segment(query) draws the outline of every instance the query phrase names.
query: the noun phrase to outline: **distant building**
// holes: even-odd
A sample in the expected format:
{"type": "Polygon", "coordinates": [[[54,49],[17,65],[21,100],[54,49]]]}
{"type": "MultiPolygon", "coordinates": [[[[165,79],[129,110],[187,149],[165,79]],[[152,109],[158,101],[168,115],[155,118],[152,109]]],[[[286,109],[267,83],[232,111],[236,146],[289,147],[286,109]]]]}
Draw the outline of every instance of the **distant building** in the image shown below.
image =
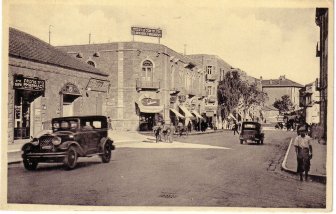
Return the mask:
{"type": "Polygon", "coordinates": [[[231,70],[232,67],[222,59],[216,55],[200,54],[196,54],[192,55],[187,56],[196,62],[196,63],[200,65],[205,74],[205,87],[206,91],[205,106],[205,116],[209,124],[215,124],[218,126],[217,122],[222,121],[218,114],[218,107],[217,90],[219,81],[221,81],[226,73],[231,70]]]}
{"type": "Polygon", "coordinates": [[[300,91],[304,86],[300,84],[288,79],[286,79],[285,75],[279,77],[279,79],[275,79],[263,80],[261,76],[262,91],[268,94],[268,99],[265,104],[265,106],[273,106],[274,102],[277,100],[281,100],[281,96],[288,95],[293,105],[294,109],[295,110],[299,110],[300,100],[300,91]]]}
{"type": "Polygon", "coordinates": [[[324,135],[325,140],[327,136],[327,108],[328,102],[327,104],[328,92],[327,94],[328,86],[328,24],[329,26],[328,19],[328,8],[316,8],[316,15],[315,20],[316,24],[320,27],[320,36],[319,41],[316,48],[316,56],[320,58],[320,77],[317,81],[317,88],[320,92],[320,122],[323,129],[324,135]]]}
{"type": "Polygon", "coordinates": [[[204,108],[205,102],[205,75],[204,70],[200,67],[191,59],[161,44],[157,44],[140,42],[115,42],[111,43],[62,46],[58,48],[79,59],[109,74],[109,79],[111,86],[103,106],[103,113],[111,117],[113,129],[132,130],[150,130],[160,122],[164,122],[176,125],[179,121],[187,125],[190,120],[193,123],[200,119],[202,114],[206,112],[204,108]]]}
{"type": "Polygon", "coordinates": [[[318,124],[320,121],[320,98],[319,93],[316,89],[316,82],[314,82],[309,84],[305,85],[305,87],[300,90],[300,107],[302,107],[304,111],[305,120],[308,124],[312,124],[313,123],[318,124]]]}
{"type": "Polygon", "coordinates": [[[8,94],[8,141],[11,143],[17,140],[22,141],[23,138],[29,140],[30,136],[34,136],[41,131],[47,129],[51,129],[51,119],[55,117],[79,115],[85,115],[102,114],[102,106],[103,98],[107,91],[109,86],[107,79],[108,74],[97,69],[59,50],[45,42],[33,36],[13,28],[9,28],[8,94]]]}

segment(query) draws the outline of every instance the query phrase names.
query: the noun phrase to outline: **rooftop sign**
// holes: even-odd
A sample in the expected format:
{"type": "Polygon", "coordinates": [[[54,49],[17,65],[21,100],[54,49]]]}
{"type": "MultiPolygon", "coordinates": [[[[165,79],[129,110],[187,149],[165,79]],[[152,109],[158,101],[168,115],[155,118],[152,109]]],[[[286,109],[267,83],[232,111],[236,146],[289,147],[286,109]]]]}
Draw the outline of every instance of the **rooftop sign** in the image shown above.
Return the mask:
{"type": "Polygon", "coordinates": [[[132,35],[148,36],[153,37],[157,37],[162,38],[162,30],[160,29],[140,28],[142,27],[131,27],[131,31],[132,35]]]}

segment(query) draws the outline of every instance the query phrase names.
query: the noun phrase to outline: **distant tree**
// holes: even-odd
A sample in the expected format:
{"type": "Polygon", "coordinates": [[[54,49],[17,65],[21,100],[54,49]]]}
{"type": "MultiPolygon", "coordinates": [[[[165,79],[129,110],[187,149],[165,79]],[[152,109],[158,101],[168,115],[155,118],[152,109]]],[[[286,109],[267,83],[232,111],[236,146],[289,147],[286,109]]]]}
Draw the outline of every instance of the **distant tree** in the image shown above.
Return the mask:
{"type": "Polygon", "coordinates": [[[278,109],[280,113],[282,113],[293,110],[293,103],[291,101],[289,96],[287,95],[283,95],[281,98],[281,100],[276,100],[273,104],[274,107],[278,109]]]}
{"type": "Polygon", "coordinates": [[[233,71],[231,72],[227,72],[224,76],[223,80],[219,82],[217,93],[218,101],[218,109],[222,118],[223,119],[229,116],[229,114],[233,112],[234,109],[238,106],[239,100],[240,89],[239,89],[241,81],[239,73],[237,71],[233,71]]]}
{"type": "Polygon", "coordinates": [[[238,107],[243,109],[244,115],[244,120],[249,108],[254,105],[263,105],[267,97],[265,93],[259,90],[256,84],[250,84],[246,81],[242,81],[238,72],[236,71],[232,71],[226,73],[223,80],[219,82],[218,91],[218,104],[219,109],[222,119],[226,118],[229,114],[234,112],[238,107]],[[241,101],[242,106],[239,105],[241,101]]]}

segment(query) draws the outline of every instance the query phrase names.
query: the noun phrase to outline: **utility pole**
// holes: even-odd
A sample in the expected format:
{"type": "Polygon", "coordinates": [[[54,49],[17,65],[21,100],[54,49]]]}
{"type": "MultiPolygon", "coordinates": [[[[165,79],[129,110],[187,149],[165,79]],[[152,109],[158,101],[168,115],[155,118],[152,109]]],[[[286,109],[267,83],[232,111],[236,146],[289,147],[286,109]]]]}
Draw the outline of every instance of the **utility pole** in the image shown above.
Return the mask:
{"type": "Polygon", "coordinates": [[[49,45],[51,42],[51,27],[54,27],[51,25],[49,25],[49,45]]]}
{"type": "Polygon", "coordinates": [[[89,45],[91,42],[91,33],[89,33],[89,45]]]}

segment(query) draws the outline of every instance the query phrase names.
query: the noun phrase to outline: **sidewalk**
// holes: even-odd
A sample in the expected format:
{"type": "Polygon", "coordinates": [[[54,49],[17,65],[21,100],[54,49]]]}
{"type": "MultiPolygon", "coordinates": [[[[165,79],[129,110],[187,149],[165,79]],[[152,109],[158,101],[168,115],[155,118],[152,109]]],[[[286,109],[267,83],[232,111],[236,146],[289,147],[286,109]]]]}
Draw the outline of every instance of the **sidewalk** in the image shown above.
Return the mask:
{"type": "MultiPolygon", "coordinates": [[[[112,139],[113,139],[115,145],[118,147],[118,144],[130,143],[143,142],[150,142],[155,140],[153,133],[154,132],[143,132],[143,133],[135,131],[122,131],[110,130],[108,134],[108,136],[112,139]]],[[[8,161],[7,159],[8,164],[14,163],[18,163],[22,161],[21,154],[21,149],[24,144],[28,140],[21,140],[11,144],[8,144],[7,149],[7,155],[8,161]]],[[[216,131],[212,130],[207,130],[204,132],[191,132],[190,135],[207,134],[225,131],[221,129],[216,131]]],[[[232,130],[228,130],[226,131],[231,131],[232,130]]]]}
{"type": "MultiPolygon", "coordinates": [[[[309,173],[310,177],[321,181],[324,182],[326,181],[326,145],[320,144],[319,144],[317,140],[312,140],[313,156],[311,160],[311,165],[309,173]]],[[[297,173],[297,160],[296,155],[295,148],[293,144],[294,139],[292,139],[288,148],[286,155],[282,164],[282,169],[288,172],[293,173],[297,173]]]]}

